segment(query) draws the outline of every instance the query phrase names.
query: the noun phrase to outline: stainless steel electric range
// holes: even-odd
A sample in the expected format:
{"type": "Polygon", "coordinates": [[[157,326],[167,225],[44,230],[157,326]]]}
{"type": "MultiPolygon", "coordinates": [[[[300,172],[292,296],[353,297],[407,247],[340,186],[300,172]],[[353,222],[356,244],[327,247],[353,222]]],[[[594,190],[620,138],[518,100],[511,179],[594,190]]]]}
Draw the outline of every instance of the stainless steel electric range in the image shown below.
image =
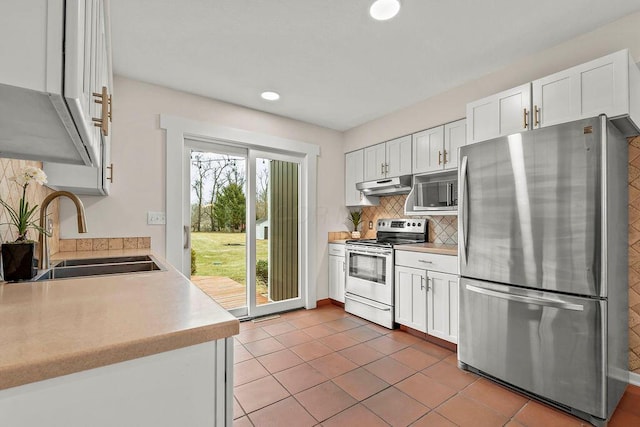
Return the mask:
{"type": "Polygon", "coordinates": [[[376,228],[377,232],[376,239],[348,240],[346,244],[346,281],[345,310],[348,312],[388,328],[394,328],[394,245],[427,242],[427,219],[378,219],[376,228]]]}

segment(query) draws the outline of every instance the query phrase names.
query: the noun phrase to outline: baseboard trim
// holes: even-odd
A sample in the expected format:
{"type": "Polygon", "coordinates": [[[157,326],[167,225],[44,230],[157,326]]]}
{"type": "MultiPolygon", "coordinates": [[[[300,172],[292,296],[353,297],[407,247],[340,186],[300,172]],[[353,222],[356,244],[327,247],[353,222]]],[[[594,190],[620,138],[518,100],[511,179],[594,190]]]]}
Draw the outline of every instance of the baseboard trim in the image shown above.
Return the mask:
{"type": "Polygon", "coordinates": [[[629,372],[629,384],[640,387],[640,374],[632,372],[629,372]]]}
{"type": "Polygon", "coordinates": [[[324,298],[326,299],[317,300],[316,303],[317,307],[328,305],[330,305],[332,302],[333,301],[329,298],[324,298]]]}
{"type": "Polygon", "coordinates": [[[404,325],[400,325],[399,329],[411,335],[424,340],[432,343],[457,353],[457,345],[453,343],[441,339],[411,328],[404,325]]]}

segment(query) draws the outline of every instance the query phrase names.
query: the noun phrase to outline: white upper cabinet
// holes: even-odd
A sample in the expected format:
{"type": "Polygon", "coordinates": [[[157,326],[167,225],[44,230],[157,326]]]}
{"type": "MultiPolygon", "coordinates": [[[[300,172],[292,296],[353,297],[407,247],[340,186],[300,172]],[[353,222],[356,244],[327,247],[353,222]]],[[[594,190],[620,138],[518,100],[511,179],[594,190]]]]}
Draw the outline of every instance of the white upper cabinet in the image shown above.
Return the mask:
{"type": "Polygon", "coordinates": [[[345,205],[349,207],[358,206],[366,206],[377,205],[379,201],[378,197],[371,196],[367,197],[360,191],[356,189],[356,184],[364,181],[364,150],[363,149],[345,154],[345,205]]]}
{"type": "Polygon", "coordinates": [[[411,135],[407,135],[387,142],[364,148],[364,181],[371,181],[399,176],[412,174],[411,153],[412,152],[411,135]]]}
{"type": "Polygon", "coordinates": [[[97,123],[104,135],[108,134],[108,125],[103,118],[109,114],[109,86],[101,84],[99,67],[106,44],[99,41],[108,31],[105,21],[103,0],[31,0],[23,1],[0,2],[0,50],[3,54],[0,70],[0,156],[83,165],[100,165],[102,146],[101,134],[95,131],[97,123]],[[96,101],[105,104],[105,112],[96,101]]]}
{"type": "Polygon", "coordinates": [[[466,119],[462,119],[444,125],[444,139],[443,162],[443,167],[445,170],[452,169],[456,169],[458,166],[458,148],[466,144],[466,119]]]}
{"type": "Polygon", "coordinates": [[[640,72],[630,56],[628,50],[622,50],[617,52],[534,81],[532,85],[533,95],[533,127],[538,128],[605,114],[610,118],[629,116],[637,128],[640,111],[640,101],[637,96],[633,96],[640,88],[640,72]]]}
{"type": "Polygon", "coordinates": [[[468,104],[467,105],[467,143],[474,143],[497,137],[528,130],[530,125],[531,83],[513,88],[468,104]]]}
{"type": "Polygon", "coordinates": [[[416,174],[434,171],[442,169],[442,154],[444,143],[444,126],[440,126],[426,130],[413,134],[413,172],[416,174]]]}

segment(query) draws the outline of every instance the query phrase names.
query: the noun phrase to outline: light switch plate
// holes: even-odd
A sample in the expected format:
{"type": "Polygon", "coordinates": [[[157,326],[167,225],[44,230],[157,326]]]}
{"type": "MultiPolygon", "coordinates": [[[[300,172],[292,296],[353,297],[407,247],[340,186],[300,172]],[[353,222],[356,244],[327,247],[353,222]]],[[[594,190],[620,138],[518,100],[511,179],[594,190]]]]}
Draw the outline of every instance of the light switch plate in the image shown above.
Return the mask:
{"type": "Polygon", "coordinates": [[[147,224],[150,225],[162,225],[166,224],[166,219],[165,212],[156,212],[148,211],[147,218],[147,224]]]}

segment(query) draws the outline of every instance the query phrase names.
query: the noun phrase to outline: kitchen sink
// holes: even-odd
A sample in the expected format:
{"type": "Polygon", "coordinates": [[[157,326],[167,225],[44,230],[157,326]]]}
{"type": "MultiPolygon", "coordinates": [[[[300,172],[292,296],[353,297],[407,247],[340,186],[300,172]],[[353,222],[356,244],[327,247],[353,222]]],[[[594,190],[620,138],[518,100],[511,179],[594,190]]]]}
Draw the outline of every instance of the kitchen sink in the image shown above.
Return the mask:
{"type": "Polygon", "coordinates": [[[37,275],[32,281],[39,281],[91,276],[145,272],[160,271],[165,270],[150,256],[128,256],[126,257],[116,257],[85,259],[76,259],[63,261],[37,275]]]}

